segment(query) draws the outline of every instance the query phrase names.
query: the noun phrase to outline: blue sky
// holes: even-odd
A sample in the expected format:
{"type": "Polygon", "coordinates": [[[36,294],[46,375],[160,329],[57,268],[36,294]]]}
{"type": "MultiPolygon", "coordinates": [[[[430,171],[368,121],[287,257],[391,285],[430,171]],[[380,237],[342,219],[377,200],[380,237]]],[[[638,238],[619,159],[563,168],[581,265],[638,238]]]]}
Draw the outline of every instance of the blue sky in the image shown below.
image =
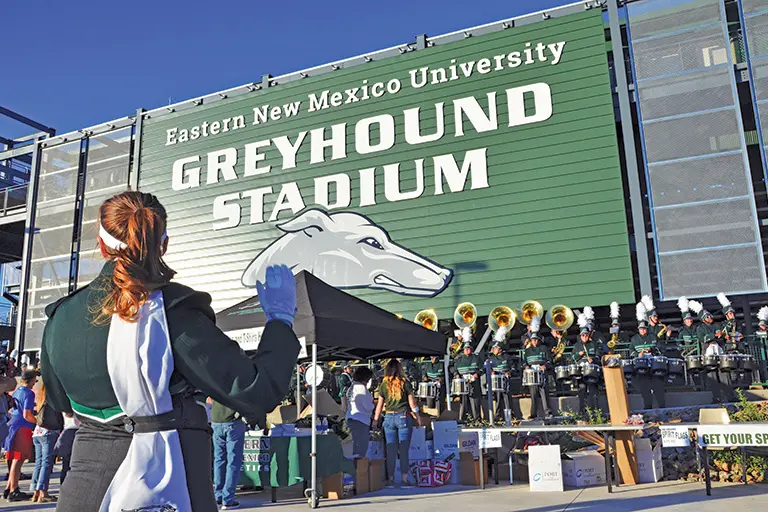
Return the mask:
{"type": "MultiPolygon", "coordinates": [[[[52,127],[62,133],[129,115],[140,107],[151,108],[256,81],[265,73],[278,75],[414,40],[417,34],[435,35],[572,2],[564,0],[475,0],[426,0],[388,4],[356,1],[315,2],[306,0],[217,2],[154,0],[134,0],[126,2],[96,2],[89,0],[62,2],[46,0],[34,2],[11,1],[3,9],[3,47],[12,53],[0,77],[0,104],[52,127]]],[[[31,132],[21,124],[0,119],[0,135],[13,138],[31,132]]]]}

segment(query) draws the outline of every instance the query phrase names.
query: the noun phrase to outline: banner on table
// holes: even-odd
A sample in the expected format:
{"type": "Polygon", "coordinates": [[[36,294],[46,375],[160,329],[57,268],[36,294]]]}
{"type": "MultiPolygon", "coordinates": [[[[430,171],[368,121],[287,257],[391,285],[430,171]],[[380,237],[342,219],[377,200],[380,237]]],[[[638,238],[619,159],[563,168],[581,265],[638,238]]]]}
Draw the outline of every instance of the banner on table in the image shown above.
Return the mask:
{"type": "Polygon", "coordinates": [[[662,445],[664,448],[683,447],[690,447],[690,436],[688,427],[684,426],[660,426],[662,445]]]}
{"type": "Polygon", "coordinates": [[[768,446],[768,424],[753,424],[745,423],[743,424],[713,425],[702,425],[698,427],[698,438],[700,446],[705,447],[760,446],[768,446]]]}

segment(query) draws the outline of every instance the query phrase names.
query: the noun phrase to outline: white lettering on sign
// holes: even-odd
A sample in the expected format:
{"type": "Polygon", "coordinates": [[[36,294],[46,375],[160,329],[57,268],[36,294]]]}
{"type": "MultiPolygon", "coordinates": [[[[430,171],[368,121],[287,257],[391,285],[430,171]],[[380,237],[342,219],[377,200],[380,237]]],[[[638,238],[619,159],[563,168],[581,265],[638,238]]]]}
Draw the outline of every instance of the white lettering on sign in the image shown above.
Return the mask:
{"type": "MultiPolygon", "coordinates": [[[[415,146],[436,141],[507,130],[548,120],[553,114],[552,91],[547,83],[539,82],[521,86],[488,90],[474,95],[447,99],[430,105],[410,106],[398,112],[382,112],[356,121],[353,126],[342,123],[252,140],[244,135],[237,135],[242,146],[218,148],[204,154],[184,156],[171,165],[171,185],[175,192],[240,180],[252,181],[236,193],[222,194],[212,200],[213,228],[219,230],[238,227],[245,218],[250,225],[276,221],[284,211],[294,214],[313,204],[332,209],[357,208],[381,203],[413,200],[426,195],[440,195],[490,187],[487,147],[461,149],[459,153],[425,155],[410,162],[378,160],[377,167],[346,169],[330,166],[328,174],[315,177],[313,183],[291,181],[288,172],[283,183],[274,178],[298,166],[300,160],[305,167],[326,164],[358,155],[378,155],[391,151],[398,153],[399,146],[415,146]],[[265,212],[265,203],[275,204],[270,211],[265,212]]],[[[502,72],[529,65],[557,65],[562,61],[566,41],[529,43],[517,49],[462,62],[452,59],[444,66],[425,66],[410,70],[402,77],[390,77],[374,82],[364,80],[343,90],[326,90],[307,93],[306,99],[251,107],[249,113],[215,120],[205,120],[194,126],[168,128],[165,132],[165,146],[174,146],[260,125],[277,123],[311,113],[400,93],[405,88],[422,89],[476,76],[502,72]]]]}
{"type": "Polygon", "coordinates": [[[478,433],[479,441],[479,449],[497,448],[502,446],[502,434],[501,430],[495,429],[484,429],[478,433]]]}
{"type": "Polygon", "coordinates": [[[690,436],[688,427],[682,426],[660,426],[661,437],[662,441],[662,446],[666,448],[675,447],[690,447],[690,436]]]}
{"type": "Polygon", "coordinates": [[[741,424],[717,425],[701,425],[697,428],[699,444],[703,447],[726,447],[749,446],[768,446],[768,424],[755,424],[743,423],[741,424]]]}

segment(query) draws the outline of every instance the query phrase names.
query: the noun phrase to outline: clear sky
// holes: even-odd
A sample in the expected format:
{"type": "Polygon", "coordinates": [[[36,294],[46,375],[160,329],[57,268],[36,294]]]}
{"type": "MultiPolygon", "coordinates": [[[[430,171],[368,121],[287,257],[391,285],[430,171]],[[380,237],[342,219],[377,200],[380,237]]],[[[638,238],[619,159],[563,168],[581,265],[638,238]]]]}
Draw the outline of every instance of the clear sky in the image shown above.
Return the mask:
{"type": "MultiPolygon", "coordinates": [[[[41,0],[37,1],[9,1],[2,7],[2,46],[6,55],[0,78],[0,104],[54,128],[63,133],[132,114],[140,107],[149,109],[258,80],[267,73],[275,76],[415,40],[416,34],[436,35],[569,3],[571,0],[432,0],[385,2],[341,0],[324,2],[304,0],[282,1],[257,0],[217,1],[186,0],[74,1],[41,0]]],[[[32,132],[17,123],[0,119],[0,135],[12,138],[32,132]]]]}

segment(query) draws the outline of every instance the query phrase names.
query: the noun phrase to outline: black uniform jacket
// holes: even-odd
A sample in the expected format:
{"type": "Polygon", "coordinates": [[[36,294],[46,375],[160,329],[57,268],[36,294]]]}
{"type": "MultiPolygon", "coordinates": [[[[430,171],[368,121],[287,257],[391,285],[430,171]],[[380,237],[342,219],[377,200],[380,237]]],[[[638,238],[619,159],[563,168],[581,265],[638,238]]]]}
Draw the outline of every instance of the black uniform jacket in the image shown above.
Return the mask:
{"type": "MultiPolygon", "coordinates": [[[[274,409],[287,392],[300,347],[293,330],[284,322],[272,321],[266,325],[258,350],[251,358],[245,355],[238,344],[216,327],[210,296],[176,283],[168,283],[162,289],[175,367],[170,380],[169,388],[172,395],[201,393],[243,414],[268,412],[274,409]]],[[[48,401],[56,410],[64,412],[79,412],[106,419],[120,411],[107,369],[107,344],[109,324],[95,325],[93,319],[105,295],[112,285],[113,263],[107,263],[99,276],[87,286],[48,306],[45,311],[49,318],[44,331],[41,353],[41,374],[46,387],[48,401]]]]}

